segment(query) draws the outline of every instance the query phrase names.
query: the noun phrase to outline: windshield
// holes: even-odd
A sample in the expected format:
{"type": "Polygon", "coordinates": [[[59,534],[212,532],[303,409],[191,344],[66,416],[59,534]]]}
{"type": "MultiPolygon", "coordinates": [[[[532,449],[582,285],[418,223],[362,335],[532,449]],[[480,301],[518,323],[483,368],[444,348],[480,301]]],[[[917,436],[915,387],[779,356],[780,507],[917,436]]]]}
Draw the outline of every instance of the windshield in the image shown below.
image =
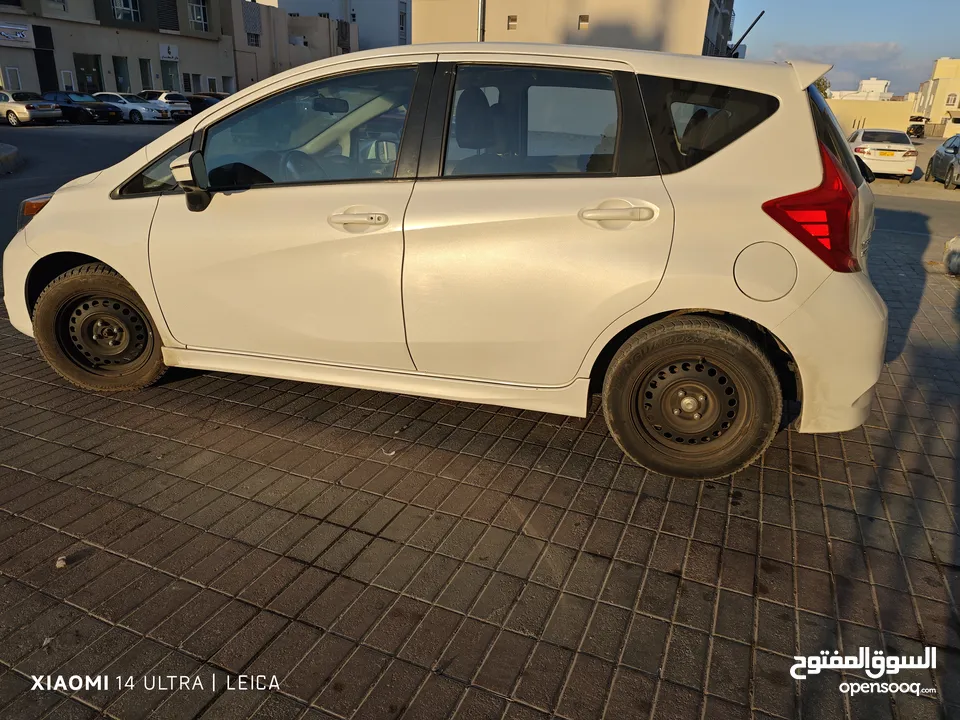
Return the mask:
{"type": "Polygon", "coordinates": [[[167,101],[174,102],[187,102],[186,97],[182,95],[174,93],[168,93],[165,98],[167,101]]]}
{"type": "Polygon", "coordinates": [[[76,102],[98,102],[97,98],[94,98],[92,95],[80,93],[68,93],[68,97],[72,100],[76,102]]]}
{"type": "Polygon", "coordinates": [[[905,133],[890,131],[864,131],[862,137],[862,142],[867,143],[877,143],[912,145],[909,138],[905,133]]]}
{"type": "Polygon", "coordinates": [[[42,96],[36,93],[32,92],[14,92],[11,96],[14,101],[22,102],[27,101],[39,100],[43,100],[42,96]]]}
{"type": "Polygon", "coordinates": [[[121,94],[120,98],[121,97],[127,101],[133,103],[140,103],[144,102],[144,99],[134,94],[121,94]]]}

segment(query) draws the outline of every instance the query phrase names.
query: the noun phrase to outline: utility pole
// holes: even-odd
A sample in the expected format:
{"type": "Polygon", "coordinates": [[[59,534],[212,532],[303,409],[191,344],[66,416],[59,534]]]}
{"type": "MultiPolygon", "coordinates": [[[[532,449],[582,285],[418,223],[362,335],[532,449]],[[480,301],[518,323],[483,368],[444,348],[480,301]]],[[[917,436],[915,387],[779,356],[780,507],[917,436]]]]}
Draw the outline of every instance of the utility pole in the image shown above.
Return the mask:
{"type": "Polygon", "coordinates": [[[483,42],[485,38],[485,22],[486,0],[478,0],[478,21],[477,42],[483,42]]]}

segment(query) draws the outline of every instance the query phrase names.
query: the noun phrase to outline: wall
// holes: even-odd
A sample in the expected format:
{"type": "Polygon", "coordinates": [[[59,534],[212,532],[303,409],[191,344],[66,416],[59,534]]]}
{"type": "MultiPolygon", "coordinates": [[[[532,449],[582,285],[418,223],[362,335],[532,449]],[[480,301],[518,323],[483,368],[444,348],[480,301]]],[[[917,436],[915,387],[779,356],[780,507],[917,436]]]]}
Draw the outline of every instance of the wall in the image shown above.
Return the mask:
{"type": "Polygon", "coordinates": [[[320,13],[327,13],[331,19],[350,21],[355,14],[358,28],[358,48],[362,50],[410,43],[412,34],[411,25],[411,7],[414,0],[275,0],[284,11],[299,13],[300,17],[316,16],[320,13]],[[407,9],[406,41],[402,44],[399,28],[400,3],[405,1],[407,9]]]}
{"type": "Polygon", "coordinates": [[[913,103],[909,101],[893,101],[881,102],[866,100],[845,100],[829,99],[828,104],[836,116],[846,136],[861,127],[883,129],[906,130],[910,123],[910,117],[913,113],[913,103]]]}
{"type": "MultiPolygon", "coordinates": [[[[139,71],[139,58],[150,59],[153,88],[160,88],[160,44],[177,45],[179,53],[179,75],[185,72],[216,77],[218,88],[222,85],[223,76],[234,77],[233,38],[225,36],[213,41],[191,37],[132,30],[123,30],[87,23],[66,21],[55,18],[29,18],[33,24],[50,26],[54,44],[54,58],[61,90],[63,86],[61,71],[72,71],[76,87],[77,80],[74,53],[100,55],[101,73],[104,91],[117,91],[112,56],[126,57],[132,91],[137,92],[143,89],[139,71]]],[[[40,90],[33,51],[0,47],[0,68],[16,63],[20,68],[21,84],[25,90],[40,90]]],[[[0,15],[0,22],[22,22],[27,18],[0,15]]]]}
{"type": "MultiPolygon", "coordinates": [[[[566,43],[643,49],[701,55],[703,48],[710,0],[487,0],[485,30],[485,41],[566,43]],[[579,15],[590,16],[587,29],[578,29],[579,15]],[[511,14],[517,16],[516,30],[508,30],[508,18],[511,14]]],[[[477,0],[412,0],[413,4],[413,42],[477,41],[477,0]]]]}

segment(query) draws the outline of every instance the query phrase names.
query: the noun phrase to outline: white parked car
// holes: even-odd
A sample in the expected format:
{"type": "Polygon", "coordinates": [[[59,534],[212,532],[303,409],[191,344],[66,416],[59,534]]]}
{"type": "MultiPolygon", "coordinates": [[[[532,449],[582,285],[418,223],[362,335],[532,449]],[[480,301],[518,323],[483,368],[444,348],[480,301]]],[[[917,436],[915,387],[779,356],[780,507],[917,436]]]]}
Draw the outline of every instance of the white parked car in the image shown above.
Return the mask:
{"type": "Polygon", "coordinates": [[[187,119],[193,114],[191,106],[187,98],[182,93],[152,90],[144,90],[138,95],[142,98],[149,101],[155,106],[168,111],[172,119],[179,122],[187,119]]]}
{"type": "Polygon", "coordinates": [[[596,391],[612,435],[630,457],[659,473],[688,478],[724,477],[754,462],[797,408],[796,428],[805,433],[848,431],[866,421],[884,359],[888,310],[866,274],[866,250],[874,224],[870,172],[857,161],[821,95],[810,86],[830,68],[811,63],[773,64],[590,47],[482,43],[389,48],[340,56],[293,69],[238,92],[113,166],[22,204],[20,228],[3,255],[5,302],[12,325],[35,338],[43,356],[63,377],[87,389],[134,390],[155,382],[169,366],[254,374],[586,417],[596,391]]]}
{"type": "Polygon", "coordinates": [[[118,107],[123,114],[123,119],[135,124],[145,121],[167,121],[171,119],[170,110],[157,106],[152,102],[132,93],[122,93],[100,92],[94,93],[94,97],[118,107]]]}
{"type": "Polygon", "coordinates": [[[874,173],[897,176],[901,183],[908,183],[912,181],[917,162],[918,153],[909,136],[904,131],[877,129],[860,129],[849,135],[848,142],[852,149],[874,173]]]}

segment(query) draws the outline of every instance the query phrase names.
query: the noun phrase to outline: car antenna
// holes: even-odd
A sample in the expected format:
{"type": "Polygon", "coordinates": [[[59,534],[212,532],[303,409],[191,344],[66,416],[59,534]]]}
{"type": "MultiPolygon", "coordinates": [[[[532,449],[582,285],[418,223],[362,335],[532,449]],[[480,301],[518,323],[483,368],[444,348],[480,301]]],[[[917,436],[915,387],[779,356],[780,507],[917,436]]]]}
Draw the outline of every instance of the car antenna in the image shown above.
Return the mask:
{"type": "Polygon", "coordinates": [[[766,12],[763,9],[757,17],[737,42],[728,52],[728,57],[733,57],[737,50],[743,42],[746,37],[763,16],[766,12]]]}

